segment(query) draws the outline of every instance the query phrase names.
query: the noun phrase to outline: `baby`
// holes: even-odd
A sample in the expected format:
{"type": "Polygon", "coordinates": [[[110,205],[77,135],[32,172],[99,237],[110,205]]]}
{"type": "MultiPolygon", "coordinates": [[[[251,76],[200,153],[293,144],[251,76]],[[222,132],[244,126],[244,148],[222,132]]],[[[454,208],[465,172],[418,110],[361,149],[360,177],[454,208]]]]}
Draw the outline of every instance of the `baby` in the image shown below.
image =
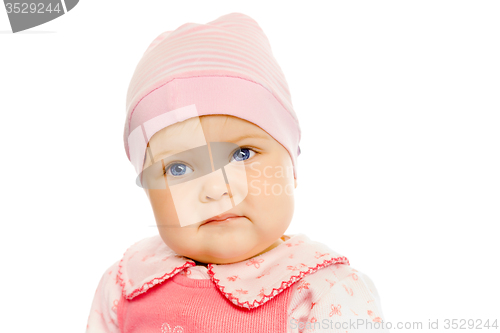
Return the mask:
{"type": "Polygon", "coordinates": [[[127,154],[138,175],[136,181],[145,191],[154,213],[159,235],[144,239],[131,246],[122,257],[105,272],[97,288],[87,326],[87,332],[307,332],[384,331],[380,303],[376,288],[367,276],[350,267],[348,260],[323,244],[311,240],[303,234],[285,235],[294,211],[294,191],[297,186],[297,158],[299,154],[300,129],[284,75],[272,54],[270,44],[260,26],[246,14],[231,13],[207,24],[186,23],[174,31],[163,33],[152,42],[139,63],[129,86],[124,141],[127,154]]]}

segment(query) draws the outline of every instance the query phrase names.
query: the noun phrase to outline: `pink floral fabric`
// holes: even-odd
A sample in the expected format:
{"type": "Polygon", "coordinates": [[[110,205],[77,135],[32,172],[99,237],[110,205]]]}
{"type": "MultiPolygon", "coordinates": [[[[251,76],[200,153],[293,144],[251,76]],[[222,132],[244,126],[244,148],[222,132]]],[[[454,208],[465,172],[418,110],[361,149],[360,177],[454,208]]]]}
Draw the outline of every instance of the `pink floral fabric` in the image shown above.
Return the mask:
{"type": "MultiPolygon", "coordinates": [[[[197,265],[191,260],[176,254],[164,244],[159,235],[141,240],[128,249],[121,260],[113,265],[103,276],[96,291],[87,327],[87,332],[120,332],[117,317],[117,308],[121,298],[131,300],[177,274],[181,274],[192,279],[210,279],[228,301],[241,308],[251,310],[264,304],[288,288],[293,288],[288,307],[288,332],[349,332],[353,327],[352,322],[369,324],[380,323],[383,319],[379,296],[373,282],[364,274],[350,267],[348,260],[321,243],[313,241],[303,234],[284,236],[284,242],[277,247],[259,256],[238,263],[222,265],[209,264],[207,268],[197,265]]],[[[369,327],[358,327],[358,331],[370,331],[369,327]]],[[[388,332],[378,327],[375,332],[388,332]]]]}

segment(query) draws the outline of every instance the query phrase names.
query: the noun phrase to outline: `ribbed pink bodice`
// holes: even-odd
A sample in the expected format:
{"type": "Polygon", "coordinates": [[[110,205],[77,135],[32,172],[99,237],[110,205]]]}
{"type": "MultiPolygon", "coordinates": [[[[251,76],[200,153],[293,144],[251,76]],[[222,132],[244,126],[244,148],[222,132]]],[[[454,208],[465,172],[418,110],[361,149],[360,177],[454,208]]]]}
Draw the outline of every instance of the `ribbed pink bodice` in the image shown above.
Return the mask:
{"type": "Polygon", "coordinates": [[[177,275],[130,301],[122,297],[117,308],[119,326],[122,333],[176,333],[180,332],[189,333],[254,332],[271,332],[275,333],[287,331],[287,311],[292,288],[288,288],[266,303],[254,309],[249,310],[236,306],[220,293],[215,284],[209,279],[191,279],[181,274],[177,275]]]}

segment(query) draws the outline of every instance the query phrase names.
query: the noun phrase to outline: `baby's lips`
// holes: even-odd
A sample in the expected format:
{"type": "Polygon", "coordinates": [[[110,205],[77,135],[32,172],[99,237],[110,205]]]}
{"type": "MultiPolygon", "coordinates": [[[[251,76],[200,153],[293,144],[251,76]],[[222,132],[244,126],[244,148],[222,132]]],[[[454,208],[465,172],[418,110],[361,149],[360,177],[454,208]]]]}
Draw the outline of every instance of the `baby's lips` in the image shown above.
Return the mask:
{"type": "Polygon", "coordinates": [[[202,223],[202,225],[206,224],[210,222],[218,222],[226,220],[228,218],[237,218],[244,217],[236,214],[228,213],[226,214],[221,214],[205,220],[202,223]]]}
{"type": "Polygon", "coordinates": [[[79,0],[43,0],[18,2],[18,0],[4,0],[4,3],[13,33],[29,29],[38,26],[55,19],[63,15],[68,12],[76,6],[79,0]]]}

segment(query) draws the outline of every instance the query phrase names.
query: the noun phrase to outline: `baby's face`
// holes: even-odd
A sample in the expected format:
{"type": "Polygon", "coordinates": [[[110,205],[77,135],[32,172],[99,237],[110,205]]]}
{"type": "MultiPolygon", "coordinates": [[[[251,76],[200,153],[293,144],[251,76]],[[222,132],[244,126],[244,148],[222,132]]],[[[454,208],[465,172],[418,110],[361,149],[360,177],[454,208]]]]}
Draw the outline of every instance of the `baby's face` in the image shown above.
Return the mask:
{"type": "Polygon", "coordinates": [[[212,115],[192,118],[165,128],[153,135],[150,140],[144,168],[159,166],[166,185],[162,189],[145,188],[153,209],[159,232],[166,245],[179,254],[201,262],[221,264],[238,262],[262,253],[280,244],[280,239],[290,224],[294,209],[293,192],[296,186],[291,158],[286,149],[258,126],[236,117],[221,115],[212,115]],[[191,148],[201,147],[208,144],[211,152],[208,165],[201,166],[196,158],[203,151],[191,148]],[[215,215],[234,214],[239,217],[219,222],[204,223],[215,215]],[[223,174],[219,164],[224,158],[226,166],[223,174]]]}

